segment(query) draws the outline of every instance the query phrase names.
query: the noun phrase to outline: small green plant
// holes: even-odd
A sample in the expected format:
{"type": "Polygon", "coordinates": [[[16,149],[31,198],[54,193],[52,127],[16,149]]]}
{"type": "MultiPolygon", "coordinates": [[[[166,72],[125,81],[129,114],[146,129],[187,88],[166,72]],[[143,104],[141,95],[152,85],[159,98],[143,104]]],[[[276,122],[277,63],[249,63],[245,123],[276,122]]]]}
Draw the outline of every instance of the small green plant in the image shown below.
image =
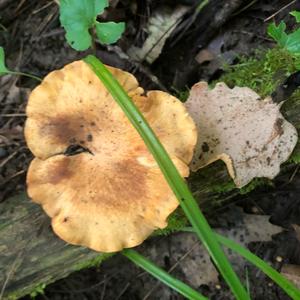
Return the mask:
{"type": "MultiPolygon", "coordinates": [[[[277,42],[280,47],[285,48],[291,53],[299,55],[300,53],[300,28],[297,29],[291,33],[286,33],[286,23],[282,20],[277,27],[273,21],[268,27],[267,33],[277,42]]],[[[290,14],[295,17],[296,23],[300,23],[300,12],[296,11],[292,11],[290,14]]]]}
{"type": "Polygon", "coordinates": [[[41,79],[39,77],[29,74],[21,72],[16,71],[12,71],[7,68],[5,64],[5,55],[3,47],[0,47],[0,76],[7,74],[18,75],[29,77],[39,81],[41,81],[41,79]]]}
{"type": "Polygon", "coordinates": [[[108,0],[60,0],[60,21],[66,32],[66,38],[69,43],[75,50],[82,51],[90,48],[95,34],[101,43],[106,44],[110,44],[115,42],[119,39],[125,28],[125,24],[122,22],[118,23],[112,22],[99,22],[96,20],[97,16],[103,13],[105,8],[109,5],[108,0]]]}
{"type": "Polygon", "coordinates": [[[30,297],[33,299],[34,299],[39,295],[44,294],[44,291],[46,287],[46,285],[47,284],[43,283],[35,287],[35,289],[30,293],[30,297]]]}

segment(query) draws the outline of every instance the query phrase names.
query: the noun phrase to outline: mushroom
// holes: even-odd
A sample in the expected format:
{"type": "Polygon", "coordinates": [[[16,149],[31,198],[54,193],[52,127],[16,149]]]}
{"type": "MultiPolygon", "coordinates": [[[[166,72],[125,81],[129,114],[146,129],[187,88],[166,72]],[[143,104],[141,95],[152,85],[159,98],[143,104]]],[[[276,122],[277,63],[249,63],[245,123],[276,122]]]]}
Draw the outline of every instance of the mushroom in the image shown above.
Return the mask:
{"type": "Polygon", "coordinates": [[[192,87],[189,97],[185,105],[196,123],[198,131],[198,139],[194,157],[191,164],[191,170],[195,171],[219,159],[223,160],[226,164],[229,173],[238,187],[242,187],[249,183],[254,177],[266,177],[272,179],[280,172],[280,164],[287,160],[296,145],[298,138],[297,131],[293,125],[284,119],[280,111],[281,105],[274,103],[270,96],[264,99],[260,99],[259,95],[249,88],[245,87],[235,87],[231,89],[224,83],[218,83],[214,89],[210,90],[206,82],[199,82],[192,87]]]}
{"type": "MultiPolygon", "coordinates": [[[[28,116],[25,126],[25,136],[28,146],[35,156],[30,165],[27,176],[28,193],[34,202],[39,203],[52,219],[53,230],[59,237],[71,244],[82,245],[101,252],[113,252],[141,244],[156,228],[164,228],[167,224],[167,217],[178,207],[178,202],[154,159],[141,138],[121,109],[88,65],[82,61],[77,61],[67,65],[63,69],[51,72],[30,95],[26,111],[28,116]]],[[[181,175],[185,177],[189,174],[188,165],[191,161],[197,137],[195,124],[180,101],[167,93],[159,91],[150,91],[145,96],[134,75],[115,68],[108,67],[139,108],[168,152],[181,175]]]]}

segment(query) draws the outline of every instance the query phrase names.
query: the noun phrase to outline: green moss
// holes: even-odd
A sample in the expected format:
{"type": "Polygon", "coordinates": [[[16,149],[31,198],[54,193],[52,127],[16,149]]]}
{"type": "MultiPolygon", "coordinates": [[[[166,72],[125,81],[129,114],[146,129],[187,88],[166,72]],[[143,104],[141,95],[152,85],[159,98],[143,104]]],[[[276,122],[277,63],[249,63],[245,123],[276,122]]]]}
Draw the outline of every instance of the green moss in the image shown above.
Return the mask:
{"type": "Polygon", "coordinates": [[[34,299],[39,295],[42,294],[44,294],[44,291],[46,287],[46,285],[47,284],[44,283],[40,284],[34,288],[32,292],[30,293],[30,297],[34,299]]]}
{"type": "Polygon", "coordinates": [[[180,207],[168,217],[168,224],[166,228],[156,230],[153,234],[153,236],[162,235],[167,235],[173,232],[179,231],[183,228],[187,226],[189,223],[183,212],[181,208],[180,207]]]}
{"type": "Polygon", "coordinates": [[[189,89],[187,89],[180,91],[176,90],[175,93],[172,94],[182,102],[184,102],[188,99],[190,91],[189,89]]]}
{"type": "Polygon", "coordinates": [[[256,188],[260,186],[273,186],[273,182],[269,179],[265,178],[254,178],[250,183],[240,189],[239,188],[239,193],[243,195],[248,193],[252,191],[256,188]]]}
{"type": "Polygon", "coordinates": [[[246,57],[241,57],[239,64],[232,66],[225,66],[226,73],[217,81],[224,81],[229,87],[238,86],[246,86],[257,92],[260,96],[264,97],[271,94],[282,80],[299,69],[300,63],[300,57],[294,56],[285,50],[283,49],[276,48],[265,51],[257,51],[255,57],[248,58],[246,57]]]}
{"type": "MultiPolygon", "coordinates": [[[[35,299],[38,295],[43,294],[44,294],[44,291],[47,285],[46,283],[42,283],[40,284],[39,284],[35,287],[34,287],[29,295],[32,299],[35,299]]],[[[15,292],[11,293],[3,298],[9,300],[14,300],[18,299],[23,296],[24,296],[24,294],[22,290],[18,290],[15,292]]]]}
{"type": "Polygon", "coordinates": [[[84,269],[93,267],[97,267],[105,260],[113,256],[115,254],[113,253],[102,253],[100,254],[94,258],[93,259],[82,262],[79,263],[75,265],[74,270],[74,271],[78,271],[84,269]]]}
{"type": "MultiPolygon", "coordinates": [[[[258,51],[254,57],[250,58],[242,57],[239,64],[225,67],[226,73],[217,81],[224,81],[229,87],[238,86],[246,86],[254,90],[262,97],[270,95],[276,90],[277,86],[283,82],[288,76],[300,69],[300,56],[296,56],[288,52],[284,49],[278,48],[274,48],[266,51],[258,51]]],[[[300,132],[300,118],[298,117],[300,110],[300,90],[298,90],[283,104],[282,111],[287,120],[290,121],[300,132]]],[[[299,141],[293,152],[288,162],[300,163],[300,144],[299,141]]],[[[256,186],[256,182],[252,185],[256,186]]]]}

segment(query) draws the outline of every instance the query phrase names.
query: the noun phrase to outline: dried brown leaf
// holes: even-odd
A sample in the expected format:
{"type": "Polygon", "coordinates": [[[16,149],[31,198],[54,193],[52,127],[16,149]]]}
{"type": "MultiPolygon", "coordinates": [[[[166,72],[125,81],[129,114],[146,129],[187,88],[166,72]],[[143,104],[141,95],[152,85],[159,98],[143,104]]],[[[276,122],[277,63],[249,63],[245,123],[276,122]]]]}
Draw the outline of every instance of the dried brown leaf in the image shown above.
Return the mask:
{"type": "Polygon", "coordinates": [[[287,279],[291,281],[300,289],[300,267],[299,265],[295,265],[287,264],[283,266],[281,270],[281,274],[283,274],[287,279]]]}
{"type": "Polygon", "coordinates": [[[266,177],[272,179],[280,172],[280,164],[287,160],[295,146],[298,138],[296,130],[293,125],[286,121],[280,112],[280,105],[272,102],[271,97],[261,100],[258,94],[246,87],[236,87],[232,89],[228,88],[224,83],[218,83],[214,89],[210,90],[206,82],[200,82],[193,86],[188,100],[185,105],[192,116],[197,125],[198,131],[198,141],[191,167],[192,171],[196,171],[201,168],[221,158],[226,164],[230,175],[238,187],[242,187],[249,183],[254,177],[266,177]]]}

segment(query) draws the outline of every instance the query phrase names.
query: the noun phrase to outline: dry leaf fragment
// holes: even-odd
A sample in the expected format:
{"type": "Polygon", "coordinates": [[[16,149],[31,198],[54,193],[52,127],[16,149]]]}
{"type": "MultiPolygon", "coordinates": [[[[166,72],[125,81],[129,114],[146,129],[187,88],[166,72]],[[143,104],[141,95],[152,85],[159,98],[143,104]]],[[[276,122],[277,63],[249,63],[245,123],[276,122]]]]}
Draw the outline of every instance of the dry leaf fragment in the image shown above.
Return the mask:
{"type": "Polygon", "coordinates": [[[188,11],[189,6],[179,6],[170,8],[168,7],[162,7],[149,18],[147,26],[144,30],[147,32],[148,36],[141,48],[135,46],[131,46],[128,51],[128,55],[133,59],[137,61],[141,61],[146,60],[151,65],[160,54],[167,39],[171,34],[176,27],[183,15],[188,11]]]}
{"type": "MultiPolygon", "coordinates": [[[[81,61],[77,61],[49,74],[37,88],[31,93],[26,111],[28,116],[25,127],[25,135],[28,146],[36,157],[31,163],[27,176],[28,192],[33,201],[38,202],[52,219],[52,226],[56,234],[69,243],[86,246],[97,251],[112,252],[138,245],[156,229],[165,227],[167,216],[178,207],[178,202],[155,161],[141,138],[121,109],[88,65],[81,61]],[[71,149],[82,149],[70,156],[67,152],[71,149]]],[[[195,124],[180,101],[167,93],[156,91],[149,91],[145,97],[142,89],[133,75],[118,69],[109,67],[110,70],[140,109],[165,147],[182,176],[187,177],[189,172],[188,165],[192,158],[197,135],[195,124]]]]}
{"type": "Polygon", "coordinates": [[[281,274],[283,274],[287,279],[291,281],[300,289],[300,266],[298,265],[287,264],[283,266],[281,270],[281,274]]]}
{"type": "Polygon", "coordinates": [[[249,183],[254,177],[266,177],[272,179],[280,172],[280,164],[287,160],[295,146],[298,138],[296,130],[293,125],[286,121],[280,112],[280,105],[273,103],[270,96],[263,100],[252,90],[246,87],[235,87],[232,89],[228,88],[225,83],[218,83],[214,89],[210,90],[206,82],[198,82],[191,90],[189,98],[185,105],[196,123],[198,130],[198,140],[191,166],[191,170],[195,171],[221,158],[226,164],[230,175],[238,187],[242,187],[249,183]]]}

